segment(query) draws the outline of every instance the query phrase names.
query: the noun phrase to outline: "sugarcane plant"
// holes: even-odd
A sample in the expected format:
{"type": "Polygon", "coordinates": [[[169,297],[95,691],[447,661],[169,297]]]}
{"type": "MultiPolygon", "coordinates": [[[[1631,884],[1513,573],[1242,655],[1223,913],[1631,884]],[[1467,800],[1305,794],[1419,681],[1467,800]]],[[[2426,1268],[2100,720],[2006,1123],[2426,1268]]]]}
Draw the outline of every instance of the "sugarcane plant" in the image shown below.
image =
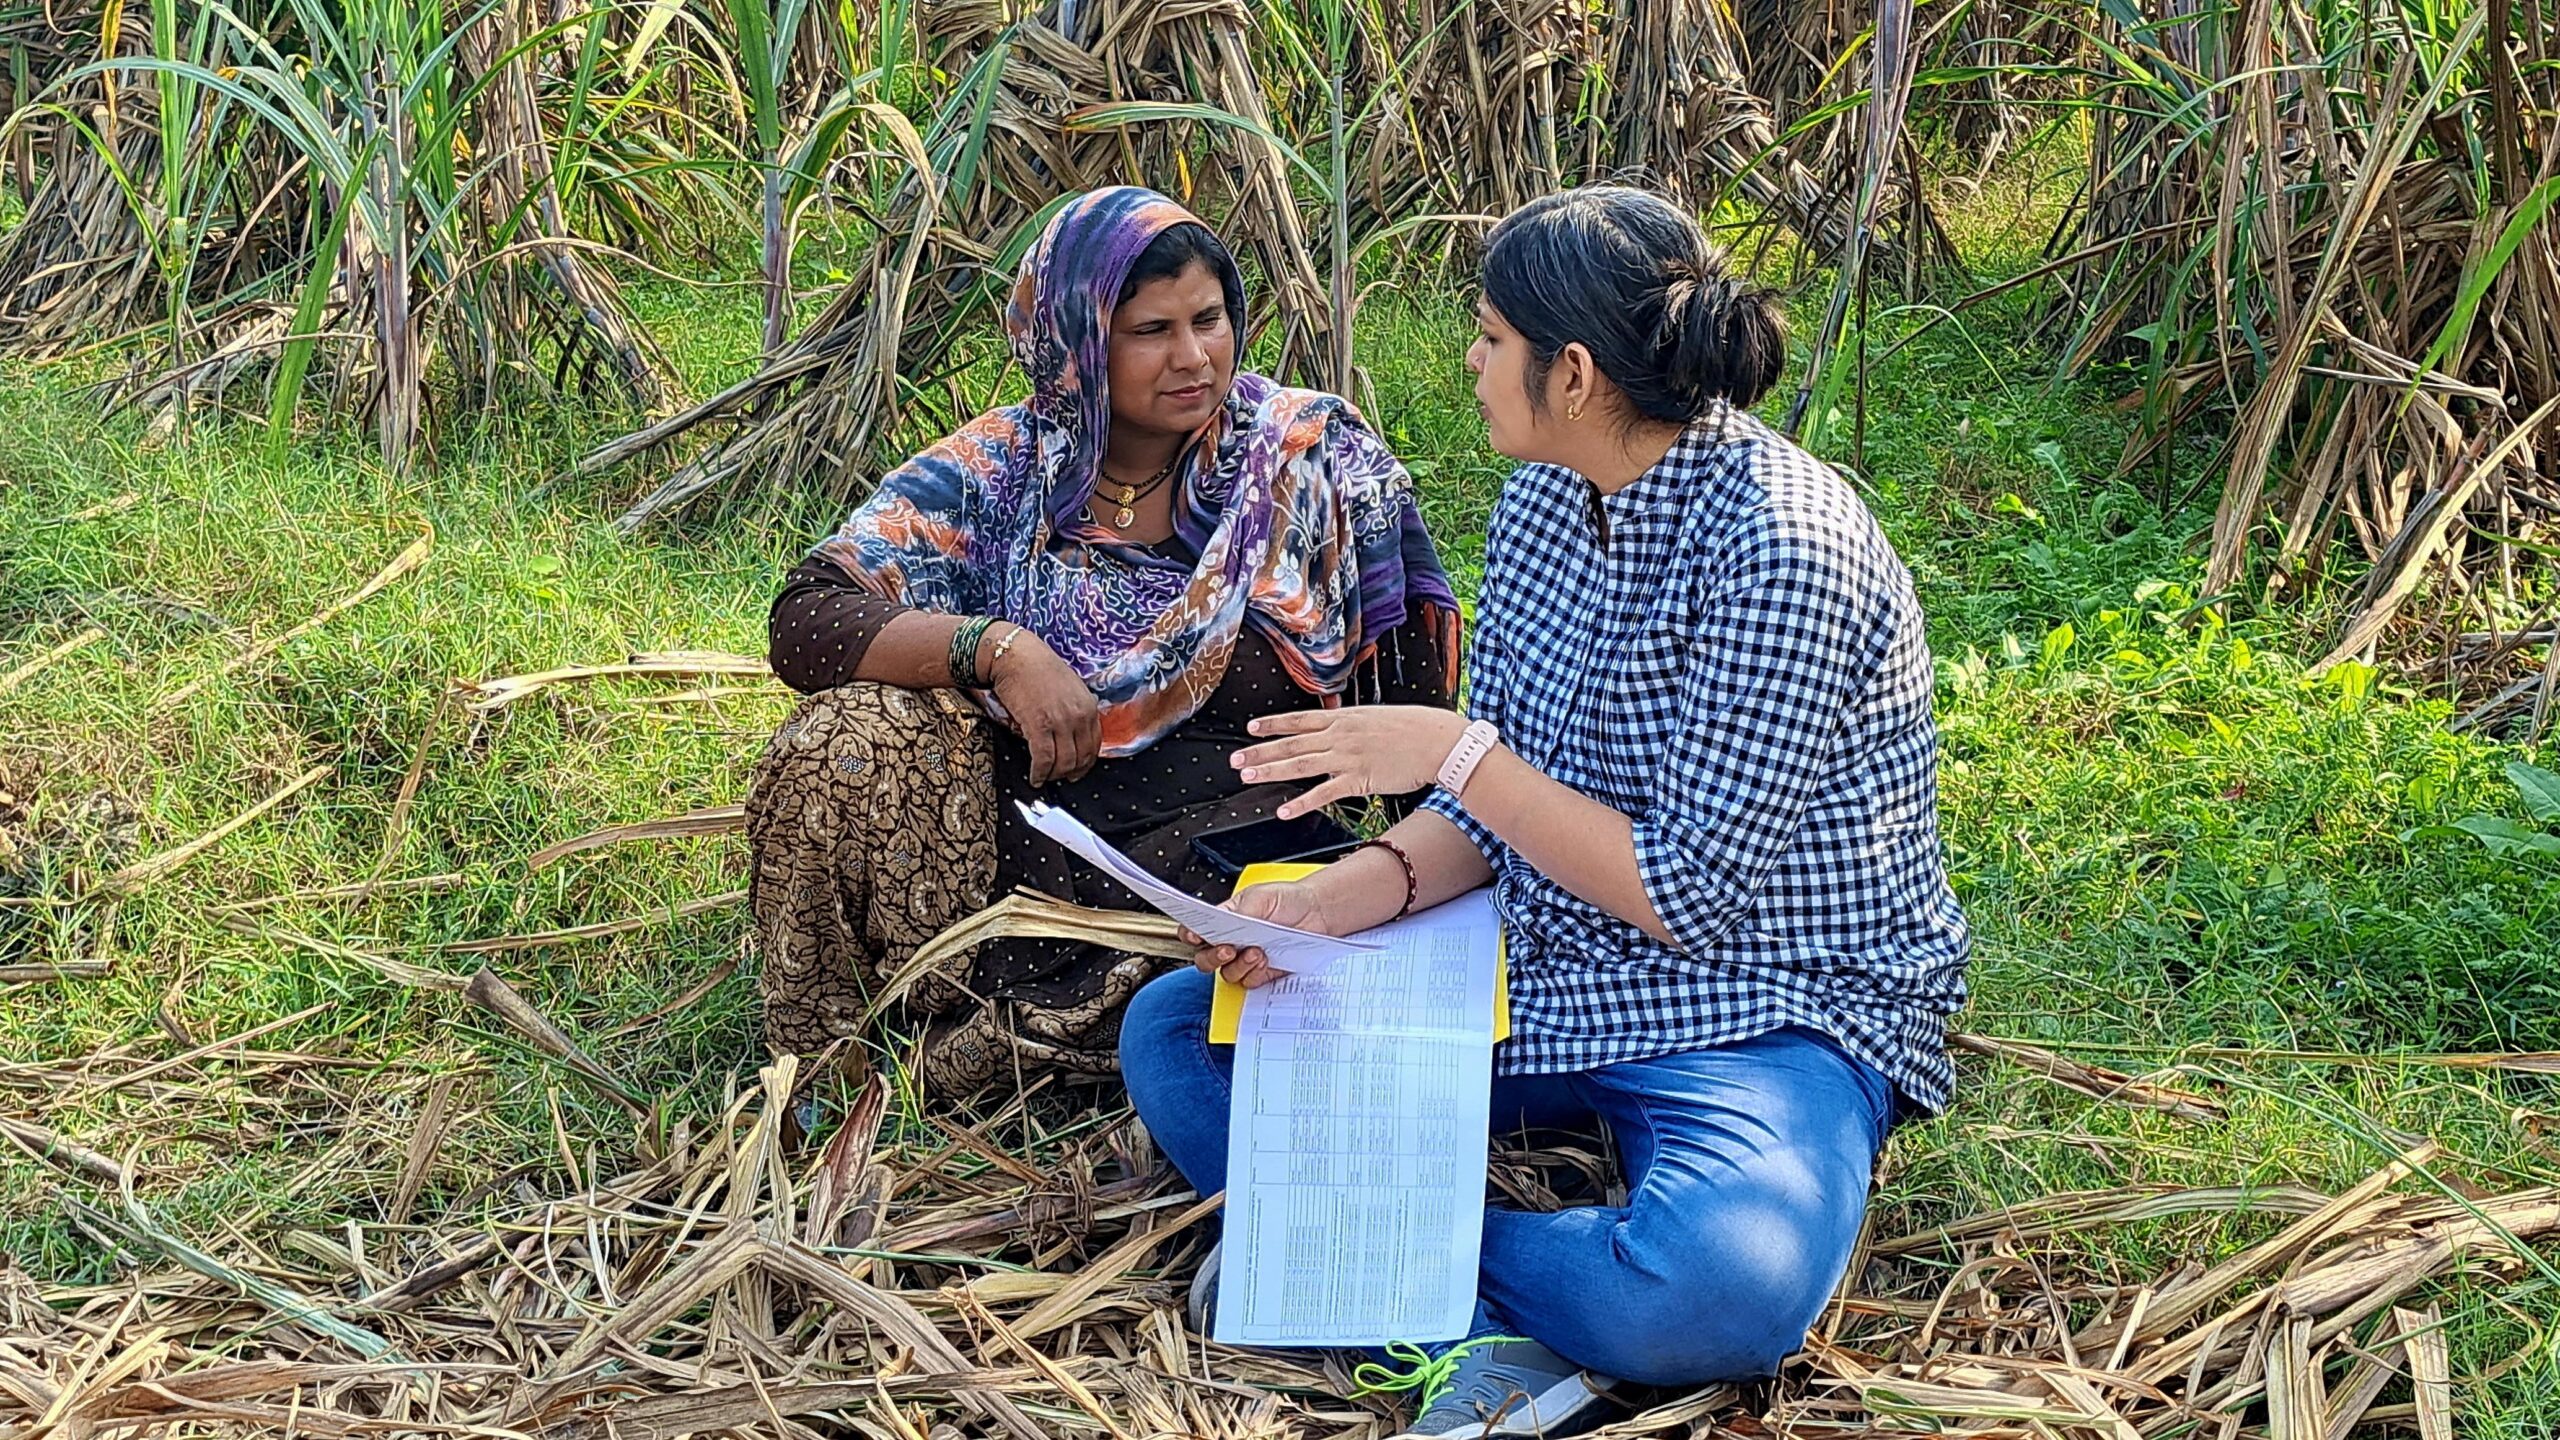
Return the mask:
{"type": "MultiPolygon", "coordinates": [[[[561,212],[536,61],[577,22],[540,23],[531,0],[487,0],[465,7],[383,0],[287,0],[262,11],[154,0],[147,37],[71,69],[9,123],[48,114],[81,143],[47,183],[57,189],[102,172],[110,182],[83,190],[84,225],[12,232],[0,257],[0,274],[133,270],[132,251],[148,257],[160,309],[122,398],[167,418],[220,398],[246,373],[265,378],[269,430],[281,442],[317,392],[370,419],[386,462],[405,465],[427,440],[431,369],[447,361],[451,409],[463,414],[523,388],[584,388],[648,408],[666,398],[665,367],[561,212]],[[78,114],[85,97],[98,97],[94,122],[78,114]]],[[[64,344],[60,312],[0,314],[0,341],[23,341],[31,327],[64,344]]]]}
{"type": "Polygon", "coordinates": [[[2560,488],[2550,464],[2560,433],[2560,241],[2551,216],[2560,188],[2560,14],[2548,0],[2461,0],[2406,8],[2320,0],[2259,0],[2214,10],[2103,0],[2093,15],[2084,101],[2093,126],[2087,180],[2052,244],[2065,369],[2121,357],[2135,367],[2142,416],[2123,463],[2137,467],[2201,418],[2228,429],[2206,586],[2218,600],[2308,598],[2340,616],[2323,666],[2398,647],[2453,657],[2466,723],[2541,732],[2554,714],[2560,657],[2548,634],[2560,604],[2560,488]]]}

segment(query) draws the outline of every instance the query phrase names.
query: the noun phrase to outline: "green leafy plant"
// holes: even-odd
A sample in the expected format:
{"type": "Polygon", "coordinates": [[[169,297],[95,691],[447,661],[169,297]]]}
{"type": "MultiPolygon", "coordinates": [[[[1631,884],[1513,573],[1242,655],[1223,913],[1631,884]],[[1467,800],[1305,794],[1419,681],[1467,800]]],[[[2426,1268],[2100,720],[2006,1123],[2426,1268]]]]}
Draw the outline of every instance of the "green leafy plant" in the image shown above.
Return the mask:
{"type": "Polygon", "coordinates": [[[2504,774],[2517,791],[2533,825],[2504,816],[2476,812],[2447,825],[2421,827],[2410,832],[2408,839],[2472,838],[2494,854],[2513,857],[2532,855],[2560,858],[2560,774],[2517,759],[2506,765],[2504,774]]]}

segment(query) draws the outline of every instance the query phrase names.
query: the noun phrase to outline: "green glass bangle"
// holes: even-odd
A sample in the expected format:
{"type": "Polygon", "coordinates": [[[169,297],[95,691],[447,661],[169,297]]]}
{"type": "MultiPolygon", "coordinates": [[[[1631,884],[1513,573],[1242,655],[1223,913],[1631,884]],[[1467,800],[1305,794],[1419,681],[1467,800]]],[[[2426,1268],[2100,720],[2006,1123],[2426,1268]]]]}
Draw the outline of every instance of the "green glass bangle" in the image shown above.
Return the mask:
{"type": "Polygon", "coordinates": [[[954,630],[946,667],[955,685],[974,688],[984,685],[976,664],[977,652],[985,634],[995,622],[992,617],[971,617],[954,630]]]}

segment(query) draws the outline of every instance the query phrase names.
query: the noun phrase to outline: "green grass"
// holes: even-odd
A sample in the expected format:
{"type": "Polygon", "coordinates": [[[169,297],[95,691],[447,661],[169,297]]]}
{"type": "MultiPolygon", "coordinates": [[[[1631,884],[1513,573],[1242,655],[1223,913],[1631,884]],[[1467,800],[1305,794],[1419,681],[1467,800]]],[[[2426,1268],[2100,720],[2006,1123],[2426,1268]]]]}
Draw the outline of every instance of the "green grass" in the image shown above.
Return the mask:
{"type": "MultiPolygon", "coordinates": [[[[0,909],[0,960],[111,958],[109,977],[0,993],[0,1057],[61,1062],[114,1047],[154,1059],[318,1005],[320,1013],[255,1043],[339,1062],[247,1084],[217,1060],[185,1073],[197,1093],[37,1091],[14,1079],[0,1104],[141,1165],[145,1196],[176,1229],[217,1238],[381,1213],[429,1081],[456,1075],[459,1114],[421,1208],[466,1207],[501,1176],[554,1185],[565,1161],[609,1163],[632,1132],[621,1111],[467,1007],[291,942],[286,931],[448,969],[437,943],[646,914],[743,883],[736,840],[613,846],[528,875],[525,856],[588,828],[733,801],[784,700],[776,693],[650,706],[668,684],[565,686],[483,719],[449,700],[450,683],[655,649],[759,650],[764,604],[782,569],[833,517],[807,501],[628,542],[609,529],[634,477],[554,479],[612,419],[563,411],[486,420],[431,472],[387,475],[358,440],[270,461],[258,436],[217,433],[154,449],[55,374],[0,368],[0,674],[93,623],[110,635],[0,698],[0,825],[22,893],[63,895],[103,869],[203,834],[313,764],[329,777],[112,912],[0,909]],[[381,866],[394,793],[423,752],[423,779],[392,877],[464,871],[462,888],[347,908],[304,902],[248,913],[249,934],[220,924],[218,902],[362,880],[381,866]],[[438,541],[423,569],[305,638],[173,705],[160,699],[358,586],[428,524],[438,541]]],[[[2143,1182],[2348,1184],[2386,1159],[2395,1131],[2441,1137],[2447,1181],[2493,1187],[2560,1179],[2551,1082],[2497,1074],[2195,1054],[2200,1048],[2390,1052],[2560,1047],[2560,865],[2402,833],[2480,809],[2518,815],[2495,745],[2446,734],[2444,707],[2346,677],[2306,681],[2307,638],[2279,615],[2228,628],[2187,618],[2206,509],[2162,509],[2157,483],[2108,480],[2122,430],[2102,384],[2051,387],[2020,297],[1929,333],[1872,376],[1862,482],[1921,583],[1941,661],[1946,845],[1979,940],[1968,1026],[2217,1091],[2232,1113],[2209,1126],[2083,1100],[2013,1068],[1966,1059],[1960,1106],[1894,1141],[1879,1203],[1894,1228],[2064,1189],[2143,1182]]],[[[496,967],[611,1067],[682,1115],[703,1113],[756,1065],[750,980],[734,975],[688,1009],[617,1036],[734,957],[741,922],[733,909],[596,941],[495,956],[496,967]]],[[[1362,315],[1378,423],[1411,462],[1462,585],[1478,574],[1482,522],[1507,465],[1485,450],[1460,360],[1468,329],[1458,299],[1387,292],[1362,315]]],[[[0,1248],[49,1276],[104,1275],[110,1259],[70,1218],[78,1183],[16,1159],[0,1169],[0,1248]]],[[[734,376],[753,358],[752,292],[652,287],[639,302],[697,388],[734,376]]],[[[2560,1317],[2551,1289],[2530,1277],[2452,1290],[2457,1370],[2488,1371],[2560,1317]]],[[[2169,1221],[2110,1233],[2080,1265],[2145,1278],[2264,1230],[2249,1217],[2169,1221]]],[[[2549,1435],[2560,1372],[2547,1347],[2465,1394],[2468,1434],[2549,1435]]],[[[1967,211],[1986,267],[2018,254],[2034,213],[2009,193],[1967,211]]],[[[2192,481],[2202,455],[2180,452],[2167,494],[2192,481]]],[[[1917,322],[1880,316],[1875,347],[1917,322]]]]}

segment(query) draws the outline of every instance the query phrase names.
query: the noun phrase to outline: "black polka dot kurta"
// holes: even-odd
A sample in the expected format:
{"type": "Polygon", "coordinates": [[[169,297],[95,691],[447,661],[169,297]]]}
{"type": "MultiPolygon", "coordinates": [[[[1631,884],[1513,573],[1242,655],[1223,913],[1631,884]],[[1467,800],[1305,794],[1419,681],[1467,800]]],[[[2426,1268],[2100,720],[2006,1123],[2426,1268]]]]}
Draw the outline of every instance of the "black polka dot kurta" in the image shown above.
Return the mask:
{"type": "MultiPolygon", "coordinates": [[[[1321,702],[1290,679],[1270,641],[1248,623],[1219,687],[1188,720],[1138,755],[1102,759],[1082,778],[1035,788],[1029,783],[1029,749],[1018,735],[999,729],[994,737],[997,826],[997,895],[1019,885],[1098,908],[1138,909],[1134,896],[1025,824],[1012,801],[1038,798],[1066,809],[1157,876],[1202,898],[1223,899],[1230,881],[1194,853],[1191,842],[1200,835],[1269,817],[1300,785],[1245,786],[1236,776],[1229,755],[1252,741],[1245,727],[1257,717],[1316,708],[1321,702]]],[[[793,570],[770,615],[771,658],[776,674],[797,691],[814,693],[854,681],[863,654],[882,628],[906,608],[863,589],[837,566],[814,556],[793,570]]],[[[1092,946],[1016,939],[982,946],[972,988],[1042,1005],[1083,1000],[1098,984],[1106,957],[1092,946]]],[[[1349,702],[1449,705],[1449,670],[1425,623],[1411,620],[1381,640],[1374,660],[1359,670],[1349,702]]],[[[1186,566],[1196,562],[1177,538],[1151,548],[1186,566]]],[[[1416,795],[1390,801],[1399,814],[1416,795]]]]}

